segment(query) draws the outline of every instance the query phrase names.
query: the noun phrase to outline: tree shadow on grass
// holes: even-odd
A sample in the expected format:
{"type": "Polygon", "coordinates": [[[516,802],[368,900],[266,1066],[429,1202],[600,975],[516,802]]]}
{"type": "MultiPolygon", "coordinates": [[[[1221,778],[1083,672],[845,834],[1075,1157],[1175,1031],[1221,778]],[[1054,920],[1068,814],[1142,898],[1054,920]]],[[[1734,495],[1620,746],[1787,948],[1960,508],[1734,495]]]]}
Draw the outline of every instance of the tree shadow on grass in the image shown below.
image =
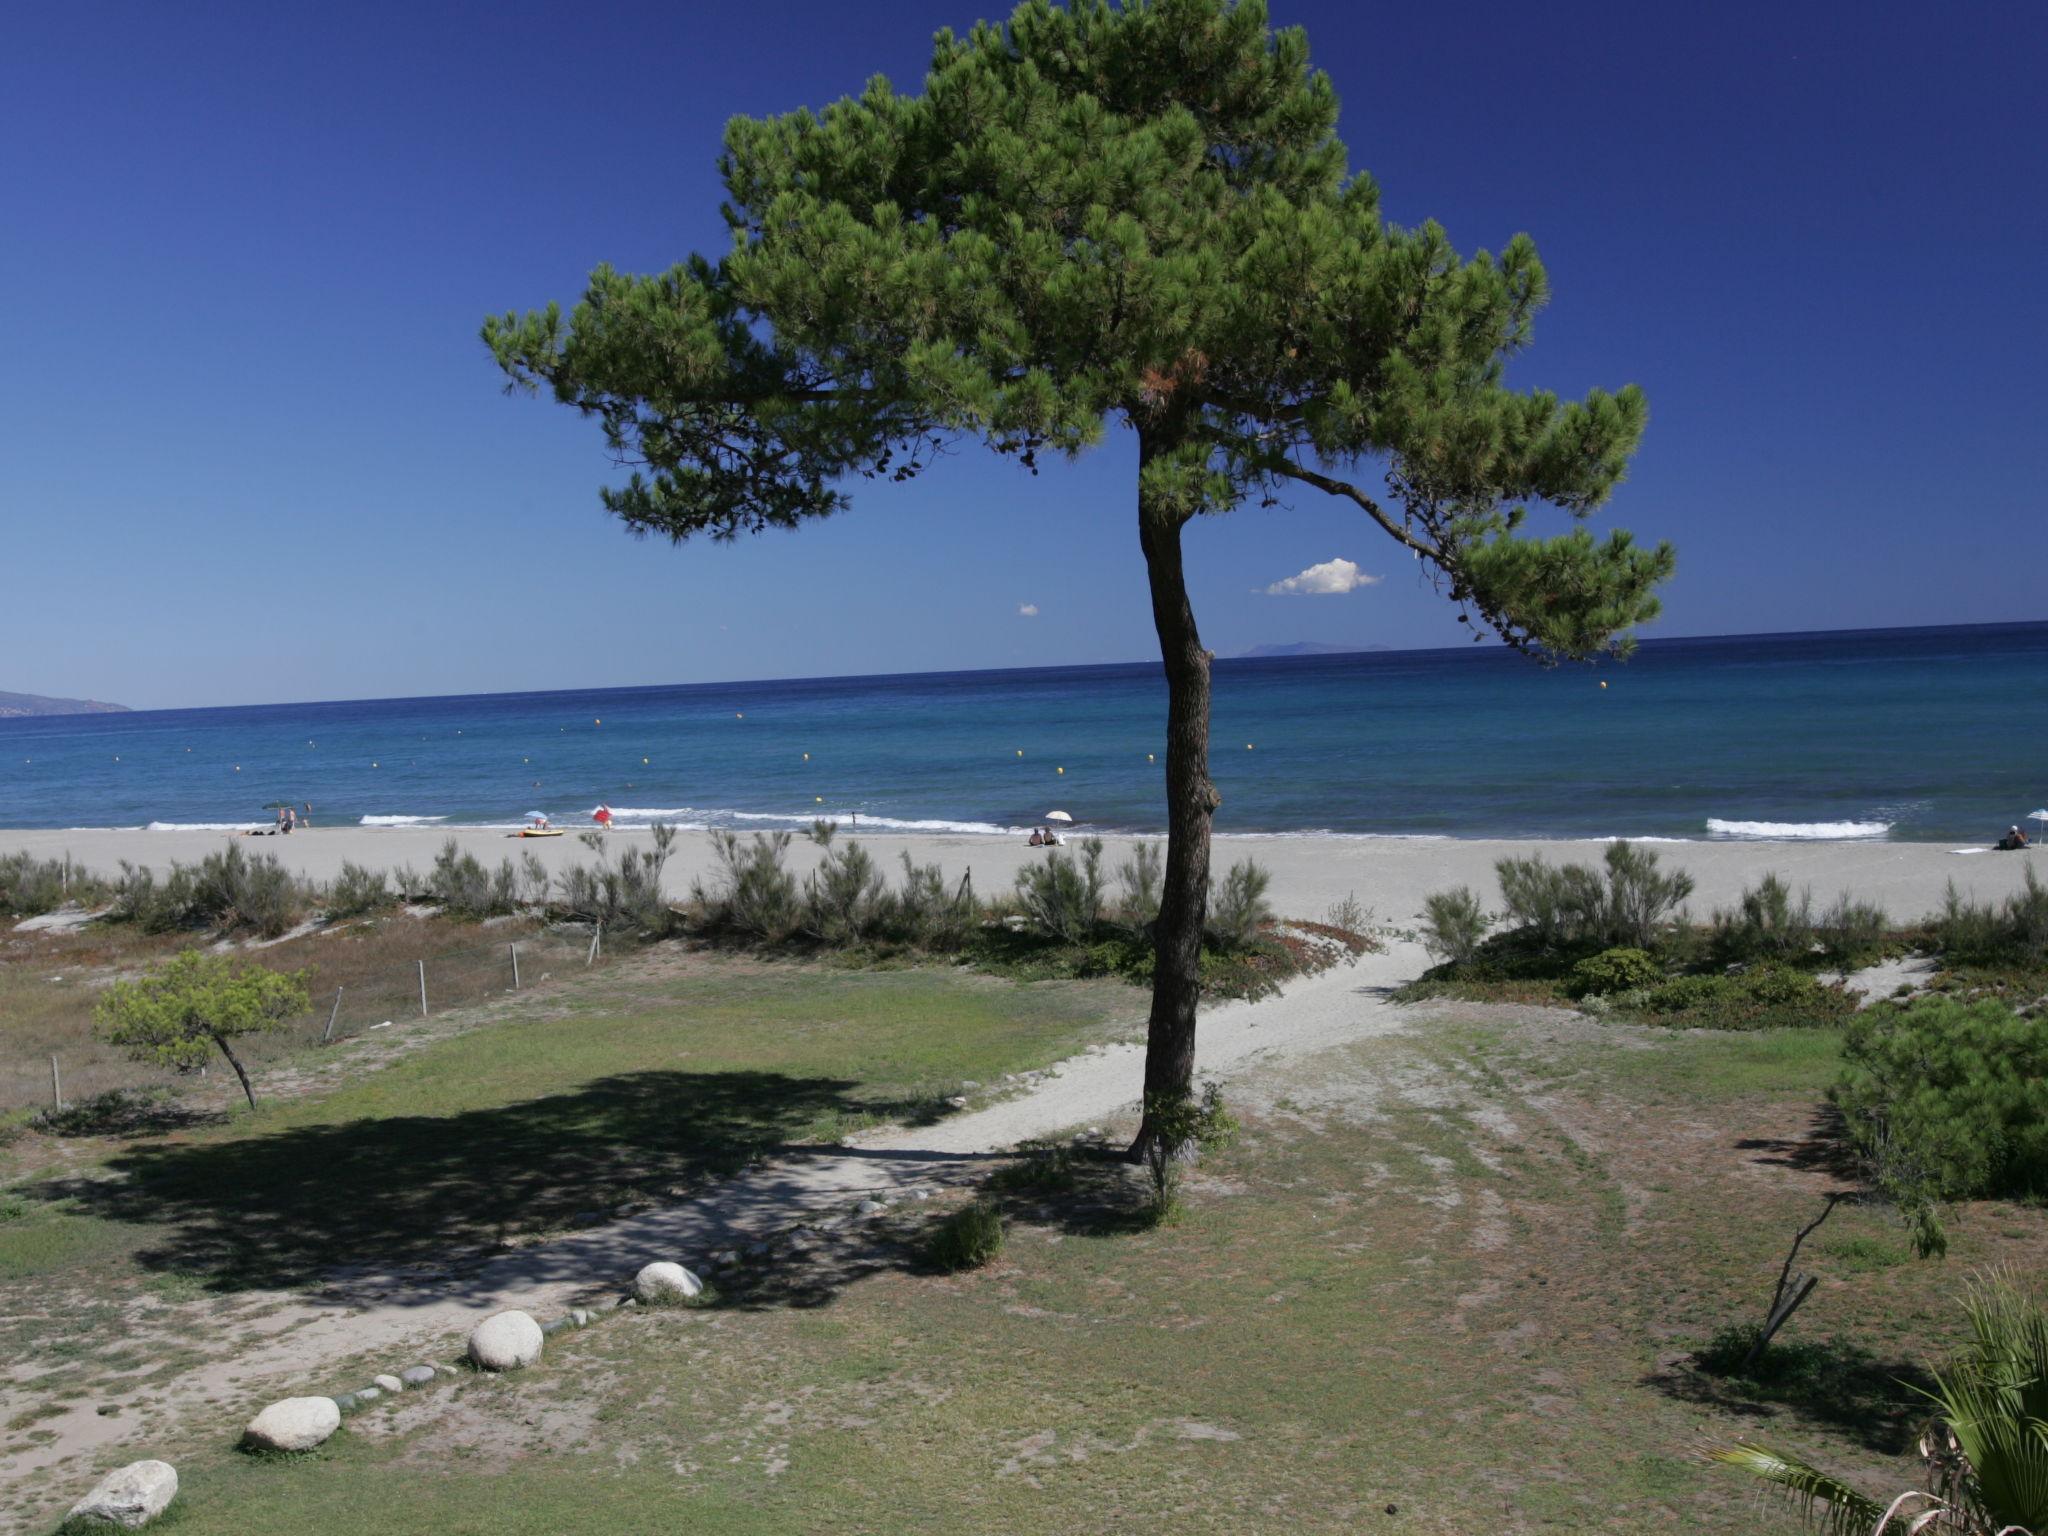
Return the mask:
{"type": "Polygon", "coordinates": [[[572,1092],[440,1117],[402,1116],[299,1127],[214,1143],[133,1146],[109,1160],[121,1179],[51,1182],[38,1193],[72,1200],[95,1216],[169,1230],[137,1257],[147,1267],[202,1276],[215,1290],[303,1286],[357,1265],[393,1270],[486,1251],[524,1236],[590,1224],[617,1201],[669,1192],[736,1172],[765,1155],[859,1117],[913,1113],[919,1101],[897,1103],[853,1096],[861,1084],[848,1080],[755,1072],[642,1071],[598,1079],[572,1092]]]}
{"type": "Polygon", "coordinates": [[[1912,1447],[1931,1407],[1925,1394],[1936,1383],[1921,1365],[1902,1360],[1883,1360],[1859,1346],[1839,1339],[1768,1345],[1754,1365],[1744,1370],[1742,1360],[1755,1330],[1734,1327],[1692,1357],[1652,1376],[1648,1383],[1667,1396],[1760,1420],[1773,1419],[1785,1412],[1804,1424],[1825,1427],[1846,1434],[1862,1447],[1888,1455],[1901,1454],[1912,1447]]]}
{"type": "Polygon", "coordinates": [[[1791,1138],[1747,1138],[1735,1142],[1736,1149],[1757,1154],[1756,1162],[1803,1172],[1827,1174],[1844,1182],[1859,1182],[1865,1170],[1861,1160],[1848,1142],[1842,1116],[1832,1105],[1824,1104],[1813,1110],[1805,1135],[1791,1138]]]}

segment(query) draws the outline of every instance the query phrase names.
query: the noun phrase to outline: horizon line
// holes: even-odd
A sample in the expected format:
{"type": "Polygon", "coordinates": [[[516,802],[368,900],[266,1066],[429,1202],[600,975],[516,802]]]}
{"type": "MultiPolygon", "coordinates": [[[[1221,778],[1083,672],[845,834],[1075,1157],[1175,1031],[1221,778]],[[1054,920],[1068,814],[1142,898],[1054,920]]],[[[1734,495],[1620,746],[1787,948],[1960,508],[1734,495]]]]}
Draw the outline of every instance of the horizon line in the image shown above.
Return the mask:
{"type": "MultiPolygon", "coordinates": [[[[400,702],[449,702],[487,698],[545,698],[596,693],[633,694],[755,685],[772,686],[819,682],[856,683],[944,677],[974,678],[1020,673],[1079,672],[1164,666],[1157,657],[1140,660],[874,673],[826,673],[792,677],[736,677],[711,681],[532,690],[500,689],[450,694],[384,695],[135,709],[123,706],[107,711],[83,711],[41,715],[0,716],[0,728],[25,722],[231,710],[321,707],[400,702]]],[[[1640,638],[1638,649],[1718,642],[1944,633],[1973,633],[2048,627],[2048,619],[1967,624],[1853,627],[1840,629],[1786,630],[1640,638]]],[[[1291,656],[1213,656],[1214,663],[1258,665],[1338,661],[1348,657],[1390,658],[1449,653],[1472,655],[1507,649],[1499,644],[1397,647],[1376,643],[1356,649],[1291,656]]],[[[1588,658],[1588,666],[1614,658],[1588,658]]]]}

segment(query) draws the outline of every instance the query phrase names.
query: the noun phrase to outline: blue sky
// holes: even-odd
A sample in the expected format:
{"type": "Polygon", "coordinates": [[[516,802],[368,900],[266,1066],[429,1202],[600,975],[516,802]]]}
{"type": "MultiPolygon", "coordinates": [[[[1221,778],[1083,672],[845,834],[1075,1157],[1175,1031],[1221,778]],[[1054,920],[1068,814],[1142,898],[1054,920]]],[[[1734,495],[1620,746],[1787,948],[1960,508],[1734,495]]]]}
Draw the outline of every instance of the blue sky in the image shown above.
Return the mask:
{"type": "MultiPolygon", "coordinates": [[[[934,29],[992,13],[946,0],[845,4],[115,4],[11,7],[0,27],[0,267],[11,301],[0,365],[0,689],[107,698],[143,707],[1123,660],[1154,654],[1135,539],[1128,443],[1031,477],[971,448],[907,487],[867,487],[844,517],[726,547],[637,544],[602,515],[594,490],[615,476],[594,428],[549,402],[509,398],[475,334],[483,314],[573,298],[597,262],[646,271],[723,244],[714,164],[725,119],[829,101],[877,72],[914,84],[934,29]]],[[[1600,520],[1680,547],[1662,635],[2048,618],[2048,534],[2032,460],[2042,439],[2044,159],[2037,92],[2048,10],[2033,4],[1392,4],[1275,0],[1275,21],[1304,25],[1345,106],[1340,132],[1400,223],[1436,217],[1465,249],[1533,234],[1556,291],[1515,381],[1565,392],[1640,382],[1654,414],[1635,472],[1600,520]]],[[[1222,654],[1295,639],[1427,647],[1459,638],[1446,606],[1359,519],[1311,501],[1204,522],[1190,533],[1190,579],[1208,643],[1222,654]],[[1266,595],[1265,586],[1339,558],[1382,580],[1341,595],[1266,595]]]]}

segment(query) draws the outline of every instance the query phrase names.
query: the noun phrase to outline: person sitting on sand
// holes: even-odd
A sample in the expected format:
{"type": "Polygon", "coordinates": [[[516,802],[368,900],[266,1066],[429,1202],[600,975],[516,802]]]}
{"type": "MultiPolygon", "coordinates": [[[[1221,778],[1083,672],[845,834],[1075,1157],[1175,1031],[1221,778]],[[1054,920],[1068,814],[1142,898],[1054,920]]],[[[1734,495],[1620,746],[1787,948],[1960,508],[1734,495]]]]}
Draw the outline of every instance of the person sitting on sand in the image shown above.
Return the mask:
{"type": "Polygon", "coordinates": [[[1994,845],[1997,851],[2016,851],[2027,847],[2028,841],[2026,834],[2015,825],[2010,827],[2008,833],[1994,845]]]}
{"type": "Polygon", "coordinates": [[[1037,847],[1044,845],[1045,838],[1041,829],[1034,828],[1028,842],[1028,846],[1037,847]]]}

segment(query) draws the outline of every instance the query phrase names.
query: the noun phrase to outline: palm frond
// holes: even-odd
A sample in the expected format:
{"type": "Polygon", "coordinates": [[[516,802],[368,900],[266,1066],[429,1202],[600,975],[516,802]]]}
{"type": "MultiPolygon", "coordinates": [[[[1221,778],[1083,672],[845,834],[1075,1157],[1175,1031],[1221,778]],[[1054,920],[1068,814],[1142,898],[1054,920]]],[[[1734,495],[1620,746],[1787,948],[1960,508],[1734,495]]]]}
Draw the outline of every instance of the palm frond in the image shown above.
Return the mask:
{"type": "Polygon", "coordinates": [[[1886,1508],[1843,1482],[1804,1461],[1748,1440],[1738,1440],[1731,1446],[1712,1448],[1708,1453],[1711,1460],[1743,1470],[1787,1492],[1824,1536],[1867,1536],[1886,1515],[1886,1508]]]}

